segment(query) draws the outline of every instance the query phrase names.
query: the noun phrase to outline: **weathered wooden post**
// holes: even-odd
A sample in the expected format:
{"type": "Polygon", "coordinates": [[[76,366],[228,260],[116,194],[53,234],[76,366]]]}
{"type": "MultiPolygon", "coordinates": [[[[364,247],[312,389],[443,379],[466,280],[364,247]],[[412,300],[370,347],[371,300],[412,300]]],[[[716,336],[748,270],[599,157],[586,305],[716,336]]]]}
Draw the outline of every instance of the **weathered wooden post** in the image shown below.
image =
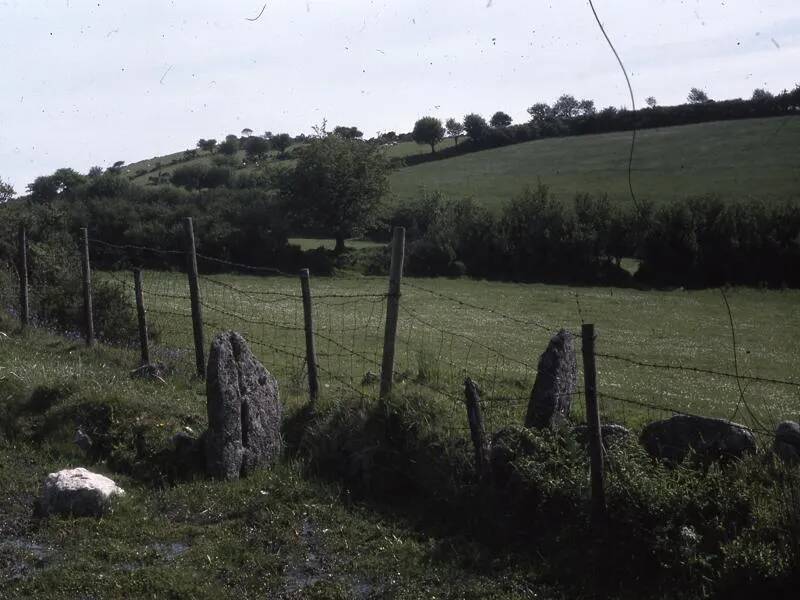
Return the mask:
{"type": "Polygon", "coordinates": [[[317,400],[319,392],[318,369],[314,335],[314,325],[312,305],[312,300],[310,288],[310,273],[308,268],[300,270],[300,277],[303,303],[306,351],[306,361],[308,368],[309,394],[312,407],[317,400]]]}
{"type": "Polygon", "coordinates": [[[600,526],[605,521],[606,505],[604,485],[603,450],[601,428],[597,395],[595,355],[594,345],[595,339],[594,324],[583,324],[582,329],[582,348],[588,433],[590,459],[591,463],[591,482],[592,504],[591,511],[592,521],[595,526],[600,526]]]}
{"type": "Polygon", "coordinates": [[[404,257],[405,227],[395,227],[393,232],[389,287],[387,302],[387,309],[380,383],[380,400],[384,399],[390,394],[392,389],[397,325],[399,309],[400,291],[404,257]]]}
{"type": "Polygon", "coordinates": [[[18,246],[18,265],[20,285],[19,291],[20,311],[20,317],[23,329],[29,325],[29,308],[28,285],[27,245],[25,226],[21,223],[19,227],[18,246]]]}
{"type": "Polygon", "coordinates": [[[193,226],[193,219],[187,216],[184,220],[184,229],[186,240],[186,250],[187,270],[190,293],[194,340],[196,360],[196,369],[199,377],[205,378],[206,372],[202,310],[198,278],[198,273],[193,226]]]}
{"type": "Polygon", "coordinates": [[[489,448],[487,443],[483,418],[480,406],[480,399],[477,386],[469,377],[464,380],[467,416],[472,440],[475,450],[475,457],[476,471],[481,479],[488,475],[489,459],[488,452],[489,448]]]}
{"type": "Polygon", "coordinates": [[[95,344],[95,336],[93,320],[91,277],[90,250],[89,241],[88,228],[82,228],[82,268],[84,307],[84,333],[87,346],[91,346],[95,344]]]}
{"type": "Polygon", "coordinates": [[[133,273],[134,277],[136,305],[137,309],[138,328],[139,332],[141,355],[141,365],[150,365],[150,360],[148,331],[146,317],[146,311],[143,297],[142,274],[140,269],[134,269],[133,273]]]}

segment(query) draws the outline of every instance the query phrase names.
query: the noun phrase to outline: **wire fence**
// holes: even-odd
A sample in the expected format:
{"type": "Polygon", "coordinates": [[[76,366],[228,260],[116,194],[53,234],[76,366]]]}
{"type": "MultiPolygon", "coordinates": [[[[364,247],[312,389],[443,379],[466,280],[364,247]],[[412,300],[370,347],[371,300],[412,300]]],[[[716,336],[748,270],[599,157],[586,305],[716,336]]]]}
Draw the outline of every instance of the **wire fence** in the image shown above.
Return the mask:
{"type": "MultiPolygon", "coordinates": [[[[402,280],[391,382],[405,394],[425,394],[443,406],[441,428],[455,432],[469,429],[464,414],[463,380],[468,376],[478,384],[486,427],[491,431],[522,421],[530,400],[532,386],[541,373],[538,356],[558,329],[571,331],[576,347],[581,344],[580,324],[585,320],[578,292],[569,318],[554,324],[436,289],[436,281],[402,280]]],[[[729,389],[728,402],[712,408],[713,415],[744,423],[758,433],[770,436],[777,421],[796,416],[800,405],[800,380],[740,372],[737,356],[735,324],[728,305],[735,369],[706,366],[702,361],[661,361],[616,351],[620,340],[601,335],[594,355],[600,366],[597,386],[602,421],[636,425],[675,414],[708,415],[709,402],[699,402],[713,390],[729,389]],[[781,401],[766,404],[754,401],[753,385],[760,395],[771,394],[781,401]]],[[[299,277],[270,267],[257,267],[197,253],[199,308],[206,347],[219,331],[239,331],[289,394],[304,395],[309,388],[305,314],[299,277]]],[[[336,399],[353,396],[368,400],[378,398],[390,295],[386,280],[379,277],[341,276],[311,279],[313,330],[321,395],[336,399]]],[[[142,293],[154,360],[191,365],[194,356],[193,311],[187,276],[187,251],[178,244],[162,249],[87,238],[90,261],[104,266],[94,272],[95,282],[109,282],[122,291],[130,308],[137,306],[132,268],[140,264],[157,264],[159,268],[143,271],[142,293]]],[[[583,387],[570,391],[574,416],[584,418],[583,387]]],[[[74,257],[47,268],[73,270],[80,261],[74,257]]],[[[134,329],[126,343],[133,347],[139,343],[134,329]]],[[[34,247],[30,259],[38,260],[34,247]]],[[[718,355],[732,352],[726,347],[718,355]]]]}

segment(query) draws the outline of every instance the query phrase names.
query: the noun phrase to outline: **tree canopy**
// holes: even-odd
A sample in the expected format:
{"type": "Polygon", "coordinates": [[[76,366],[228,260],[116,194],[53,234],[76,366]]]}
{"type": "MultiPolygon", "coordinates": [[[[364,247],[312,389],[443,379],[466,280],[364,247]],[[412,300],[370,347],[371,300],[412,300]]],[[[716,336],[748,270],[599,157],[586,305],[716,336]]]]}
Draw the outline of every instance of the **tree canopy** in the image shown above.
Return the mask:
{"type": "Polygon", "coordinates": [[[690,91],[687,97],[687,101],[691,104],[702,104],[710,102],[710,98],[704,90],[694,87],[690,91]]]}
{"type": "Polygon", "coordinates": [[[363,137],[363,133],[357,127],[353,126],[348,127],[346,126],[338,126],[333,129],[333,134],[346,139],[359,139],[363,137]]]}
{"type": "Polygon", "coordinates": [[[291,136],[287,133],[282,133],[275,135],[273,135],[270,141],[272,145],[280,154],[284,154],[291,144],[292,140],[291,136]]]}
{"type": "Polygon", "coordinates": [[[478,114],[472,113],[465,116],[463,122],[467,135],[474,141],[480,141],[485,137],[489,127],[484,118],[478,114]]]}
{"type": "Polygon", "coordinates": [[[412,137],[415,142],[422,144],[426,144],[430,145],[432,154],[435,150],[435,145],[442,141],[445,132],[441,122],[437,117],[426,116],[421,118],[416,122],[412,133],[412,137]]]}
{"type": "Polygon", "coordinates": [[[257,160],[263,158],[269,151],[271,147],[270,141],[260,136],[249,136],[244,143],[244,150],[249,160],[257,160]]]}
{"type": "Polygon", "coordinates": [[[498,111],[490,118],[490,126],[498,128],[507,127],[511,125],[513,120],[511,116],[506,113],[502,111],[498,111]]]}
{"type": "Polygon", "coordinates": [[[450,118],[445,122],[446,130],[448,135],[452,136],[455,140],[455,143],[457,146],[459,137],[464,134],[465,129],[463,123],[454,119],[455,118],[450,118]]]}
{"type": "Polygon", "coordinates": [[[15,191],[12,185],[4,181],[0,177],[0,203],[4,203],[12,199],[15,195],[15,191]]]}
{"type": "Polygon", "coordinates": [[[226,135],[225,141],[219,144],[218,147],[219,151],[226,155],[231,156],[235,154],[239,149],[239,141],[238,137],[232,134],[226,135]]]}

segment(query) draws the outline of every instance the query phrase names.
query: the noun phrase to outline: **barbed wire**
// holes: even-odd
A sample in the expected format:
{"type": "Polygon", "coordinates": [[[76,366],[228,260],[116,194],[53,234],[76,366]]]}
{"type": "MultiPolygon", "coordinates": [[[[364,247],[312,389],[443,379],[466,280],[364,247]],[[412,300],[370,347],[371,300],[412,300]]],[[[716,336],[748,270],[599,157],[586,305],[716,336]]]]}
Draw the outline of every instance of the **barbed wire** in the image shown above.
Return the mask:
{"type": "Polygon", "coordinates": [[[522,325],[528,325],[536,327],[548,332],[552,332],[553,328],[537,321],[528,321],[517,318],[492,308],[478,305],[438,292],[428,289],[408,281],[404,281],[403,285],[453,302],[466,307],[487,312],[522,325]]]}
{"type": "Polygon", "coordinates": [[[89,238],[90,243],[121,250],[131,250],[144,251],[161,254],[180,255],[184,255],[186,254],[185,250],[177,250],[161,249],[143,246],[128,244],[116,244],[94,238],[89,238]]]}
{"type": "Polygon", "coordinates": [[[630,357],[600,352],[596,352],[595,356],[601,358],[605,358],[629,363],[638,366],[647,368],[693,372],[736,379],[737,378],[756,382],[769,383],[800,388],[800,382],[763,377],[758,376],[744,375],[704,368],[664,363],[647,362],[630,357]]]}

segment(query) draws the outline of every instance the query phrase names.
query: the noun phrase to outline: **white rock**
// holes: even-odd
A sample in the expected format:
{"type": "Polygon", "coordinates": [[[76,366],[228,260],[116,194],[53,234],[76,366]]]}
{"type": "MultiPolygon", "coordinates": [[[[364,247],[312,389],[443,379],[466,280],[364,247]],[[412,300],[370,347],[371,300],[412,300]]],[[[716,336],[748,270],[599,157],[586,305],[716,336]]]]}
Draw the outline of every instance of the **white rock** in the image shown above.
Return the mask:
{"type": "Polygon", "coordinates": [[[118,486],[114,481],[102,475],[91,472],[84,468],[62,470],[48,475],[44,483],[41,501],[41,510],[44,515],[55,514],[71,514],[77,516],[99,516],[105,513],[110,506],[112,497],[119,495],[124,495],[124,490],[118,486]]]}

